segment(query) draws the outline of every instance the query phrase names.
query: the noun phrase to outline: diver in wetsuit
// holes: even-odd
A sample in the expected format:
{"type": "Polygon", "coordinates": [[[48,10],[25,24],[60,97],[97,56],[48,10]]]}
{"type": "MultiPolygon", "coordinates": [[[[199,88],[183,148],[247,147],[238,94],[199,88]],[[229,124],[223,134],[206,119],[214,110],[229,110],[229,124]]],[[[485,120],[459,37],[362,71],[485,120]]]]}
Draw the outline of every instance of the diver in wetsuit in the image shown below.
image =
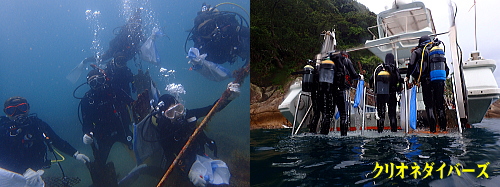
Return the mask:
{"type": "Polygon", "coordinates": [[[444,56],[444,51],[439,48],[440,41],[436,39],[432,43],[429,36],[425,35],[419,39],[419,45],[412,50],[408,71],[405,78],[405,82],[408,82],[410,75],[422,86],[422,93],[427,117],[427,121],[431,132],[436,132],[436,122],[438,122],[441,131],[446,131],[447,122],[444,99],[445,80],[449,73],[449,69],[446,63],[446,59],[444,56]],[[423,52],[423,58],[421,57],[423,52]],[[436,121],[436,115],[438,119],[436,121]]]}
{"type": "Polygon", "coordinates": [[[190,48],[187,57],[191,59],[188,63],[192,64],[191,70],[195,70],[208,79],[214,81],[221,81],[231,77],[231,72],[220,64],[228,63],[233,64],[240,57],[245,63],[243,66],[249,65],[250,43],[249,39],[250,35],[249,26],[245,18],[238,13],[226,11],[220,11],[214,7],[213,9],[209,5],[203,4],[202,9],[194,20],[194,26],[185,41],[191,40],[194,42],[194,46],[190,48]]]}
{"type": "Polygon", "coordinates": [[[204,3],[202,9],[194,20],[194,26],[192,30],[192,34],[190,38],[194,43],[193,47],[199,49],[201,54],[207,54],[207,60],[211,61],[218,64],[222,64],[228,62],[232,64],[235,62],[238,56],[247,61],[249,60],[249,41],[250,33],[248,25],[243,25],[246,20],[240,15],[234,12],[220,11],[215,8],[212,8],[204,3]],[[237,21],[237,16],[241,20],[237,21]]]}
{"type": "MultiPolygon", "coordinates": [[[[52,165],[46,150],[56,151],[54,148],[68,155],[72,156],[76,159],[85,163],[90,161],[86,155],[82,154],[67,142],[59,137],[49,125],[37,117],[36,114],[29,114],[30,110],[30,106],[26,99],[22,97],[11,97],[4,102],[4,111],[7,116],[0,116],[0,167],[7,170],[21,174],[21,175],[29,173],[34,174],[34,171],[46,169],[52,165]]],[[[44,172],[38,172],[38,178],[44,172]]]]}
{"type": "Polygon", "coordinates": [[[127,107],[134,100],[126,93],[120,89],[114,89],[109,83],[108,78],[103,70],[95,69],[89,72],[87,78],[87,83],[91,88],[80,101],[82,118],[83,143],[92,145],[95,160],[88,165],[94,184],[100,186],[117,185],[116,175],[114,173],[114,167],[112,162],[107,163],[107,159],[114,142],[120,142],[132,149],[132,133],[130,129],[131,123],[129,112],[127,107]],[[113,178],[112,181],[109,177],[113,178]],[[111,183],[107,182],[114,181],[111,183]]]}
{"type": "Polygon", "coordinates": [[[101,62],[105,62],[114,57],[121,57],[125,64],[129,61],[135,58],[136,54],[138,54],[144,37],[142,31],[142,25],[141,12],[142,8],[137,8],[133,15],[128,19],[127,23],[123,26],[119,27],[119,30],[114,39],[109,42],[109,48],[102,55],[98,56],[92,56],[85,58],[82,62],[69,73],[66,78],[72,82],[75,83],[78,79],[88,63],[96,63],[101,64],[101,62]]]}
{"type": "Polygon", "coordinates": [[[132,96],[131,93],[134,89],[134,85],[132,84],[134,80],[134,76],[132,72],[128,66],[127,68],[127,58],[125,53],[117,52],[114,57],[107,65],[105,71],[108,79],[108,83],[112,89],[113,88],[115,93],[126,93],[130,97],[132,96]]]}
{"type": "Polygon", "coordinates": [[[347,112],[350,104],[350,102],[347,98],[346,90],[350,88],[352,80],[360,79],[361,75],[357,74],[349,57],[347,52],[341,50],[340,54],[330,54],[330,59],[332,59],[336,66],[335,78],[333,91],[333,109],[336,106],[340,115],[340,126],[341,136],[346,136],[349,126],[349,117],[347,112]]]}
{"type": "Polygon", "coordinates": [[[390,123],[391,131],[393,132],[397,132],[397,124],[396,113],[397,101],[396,94],[402,90],[403,80],[400,75],[399,70],[396,65],[395,58],[392,53],[387,53],[385,59],[385,63],[382,64],[375,69],[374,74],[370,80],[370,87],[375,88],[376,94],[377,113],[379,118],[377,122],[377,129],[380,134],[383,131],[384,125],[386,106],[388,107],[388,114],[390,123]]]}
{"type": "MultiPolygon", "coordinates": [[[[162,152],[161,158],[161,163],[157,166],[153,164],[142,164],[134,169],[131,174],[120,181],[120,184],[131,183],[138,178],[138,175],[147,174],[156,177],[161,177],[176,158],[181,150],[197,127],[198,119],[206,116],[215,105],[215,104],[200,108],[194,109],[186,109],[182,103],[175,97],[169,94],[165,94],[159,97],[159,102],[156,108],[137,124],[137,133],[135,146],[144,149],[136,150],[136,157],[143,161],[155,153],[162,152]]],[[[188,177],[177,179],[179,180],[190,181],[197,186],[204,186],[208,184],[212,184],[212,179],[205,179],[205,177],[199,175],[198,170],[192,170],[193,163],[196,163],[198,156],[206,157],[205,150],[205,145],[214,152],[213,156],[217,157],[217,147],[214,141],[208,137],[202,130],[185,151],[184,156],[180,158],[178,165],[174,171],[188,177]]],[[[230,94],[226,100],[219,102],[218,107],[215,111],[220,111],[232,100],[239,96],[239,84],[235,83],[229,83],[228,87],[230,94]]]]}
{"type": "MultiPolygon", "coordinates": [[[[113,39],[109,43],[109,47],[98,59],[104,62],[118,55],[115,55],[120,52],[126,62],[134,58],[139,51],[142,42],[144,37],[142,31],[142,23],[141,12],[142,8],[137,8],[133,15],[129,18],[126,24],[120,27],[119,26],[119,31],[113,39]]],[[[85,63],[92,62],[96,62],[98,57],[94,56],[91,56],[86,58],[83,62],[85,63]]]]}

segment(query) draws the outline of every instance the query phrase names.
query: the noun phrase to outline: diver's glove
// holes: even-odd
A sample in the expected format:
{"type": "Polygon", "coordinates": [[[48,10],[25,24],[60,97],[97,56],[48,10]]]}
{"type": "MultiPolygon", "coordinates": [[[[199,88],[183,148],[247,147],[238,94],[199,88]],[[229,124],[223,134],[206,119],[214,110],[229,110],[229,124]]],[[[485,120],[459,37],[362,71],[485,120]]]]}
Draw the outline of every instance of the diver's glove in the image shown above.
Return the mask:
{"type": "Polygon", "coordinates": [[[204,177],[201,172],[203,171],[195,170],[191,169],[188,175],[190,180],[194,185],[198,187],[202,187],[206,186],[207,181],[204,178],[204,177]]]}
{"type": "Polygon", "coordinates": [[[41,177],[42,174],[44,174],[44,171],[42,170],[35,171],[30,168],[29,168],[24,172],[23,176],[26,180],[26,186],[44,186],[44,182],[41,177]]]}
{"type": "MultiPolygon", "coordinates": [[[[84,134],[83,139],[83,143],[85,144],[89,144],[93,143],[93,138],[87,134],[84,134]]],[[[91,133],[92,135],[92,132],[91,133]]]]}
{"type": "Polygon", "coordinates": [[[76,160],[82,161],[83,163],[90,162],[90,161],[89,157],[84,154],[79,153],[79,151],[76,151],[73,156],[76,160]]]}
{"type": "Polygon", "coordinates": [[[240,88],[239,90],[240,85],[241,84],[237,83],[230,82],[227,87],[227,89],[229,89],[231,93],[229,97],[228,96],[228,100],[233,100],[239,96],[240,94],[240,88]]]}

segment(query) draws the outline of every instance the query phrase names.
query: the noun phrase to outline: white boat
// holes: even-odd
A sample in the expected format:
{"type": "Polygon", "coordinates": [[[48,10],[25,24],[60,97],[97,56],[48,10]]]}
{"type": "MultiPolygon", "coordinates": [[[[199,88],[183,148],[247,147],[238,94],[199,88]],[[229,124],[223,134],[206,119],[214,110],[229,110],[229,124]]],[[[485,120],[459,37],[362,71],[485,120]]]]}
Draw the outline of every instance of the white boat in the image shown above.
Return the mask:
{"type": "MultiPolygon", "coordinates": [[[[457,119],[453,124],[462,132],[462,126],[466,124],[480,123],[492,102],[499,98],[500,92],[493,74],[496,67],[495,61],[483,59],[475,51],[469,60],[463,63],[458,55],[458,47],[456,41],[456,27],[453,21],[450,31],[442,34],[449,33],[450,43],[447,47],[452,51],[452,58],[447,61],[452,62],[453,72],[451,77],[453,90],[452,102],[448,108],[451,112],[447,113],[457,119]]],[[[422,2],[401,3],[395,0],[392,8],[378,14],[377,19],[377,25],[367,29],[374,35],[373,40],[367,40],[364,47],[347,50],[347,52],[363,49],[368,49],[382,60],[384,60],[387,53],[394,53],[403,77],[405,74],[411,53],[411,49],[418,45],[418,40],[421,36],[426,35],[433,37],[441,34],[436,33],[431,13],[422,2]],[[371,31],[376,28],[377,36],[371,31]]],[[[300,91],[300,81],[290,87],[290,91],[287,95],[283,103],[279,106],[280,110],[294,126],[293,134],[297,133],[307,119],[311,112],[310,102],[310,93],[300,91]],[[304,103],[303,107],[300,103],[304,103]]],[[[376,119],[373,108],[368,109],[366,105],[362,114],[356,112],[351,108],[351,130],[367,129],[376,125],[376,119]]],[[[421,93],[417,93],[417,110],[421,111],[425,110],[421,93]]],[[[408,132],[408,124],[406,116],[401,116],[401,128],[408,132]]],[[[325,44],[321,52],[315,57],[318,61],[325,56],[325,44]]],[[[335,52],[333,47],[328,53],[335,52]]],[[[324,43],[328,43],[326,37],[324,43]]]]}
{"type": "MultiPolygon", "coordinates": [[[[386,53],[391,52],[397,55],[399,68],[403,70],[407,67],[407,63],[410,56],[410,49],[417,45],[419,37],[425,35],[434,36],[438,35],[435,30],[431,12],[422,2],[402,3],[395,1],[393,8],[382,12],[378,14],[377,19],[378,25],[370,28],[378,28],[379,39],[370,40],[366,41],[365,45],[369,50],[383,60],[386,53]],[[381,45],[379,44],[390,43],[390,45],[381,45]],[[378,47],[371,47],[379,45],[378,47]]],[[[458,112],[462,123],[472,124],[481,122],[490,105],[500,97],[500,90],[493,75],[496,67],[496,61],[489,59],[484,59],[480,56],[478,51],[472,52],[470,58],[465,62],[461,62],[456,44],[456,29],[453,17],[450,32],[450,47],[452,51],[453,60],[452,61],[454,74],[453,77],[455,83],[458,112]]],[[[424,105],[421,102],[419,110],[423,110],[424,105]]],[[[453,11],[452,6],[450,10],[453,11]]]]}
{"type": "Polygon", "coordinates": [[[498,88],[496,80],[493,74],[496,68],[496,62],[491,59],[484,59],[480,56],[478,51],[476,51],[471,53],[471,57],[465,62],[463,67],[464,71],[465,84],[467,89],[468,104],[469,112],[468,121],[470,124],[479,123],[481,122],[490,105],[500,97],[500,88],[498,88]]]}

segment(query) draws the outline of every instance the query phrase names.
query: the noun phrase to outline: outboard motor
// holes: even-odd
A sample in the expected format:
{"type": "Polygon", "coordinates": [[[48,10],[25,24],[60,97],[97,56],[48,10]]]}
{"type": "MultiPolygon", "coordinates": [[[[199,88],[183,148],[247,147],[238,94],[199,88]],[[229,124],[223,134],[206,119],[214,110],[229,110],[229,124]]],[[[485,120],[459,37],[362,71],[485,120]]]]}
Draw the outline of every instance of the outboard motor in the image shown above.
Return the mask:
{"type": "Polygon", "coordinates": [[[438,46],[434,46],[430,51],[429,55],[430,73],[430,77],[431,81],[442,81],[446,80],[446,73],[445,66],[446,60],[444,50],[438,46]]]}
{"type": "Polygon", "coordinates": [[[389,94],[389,93],[390,73],[388,71],[384,70],[381,70],[376,76],[376,93],[379,94],[389,94]]]}
{"type": "Polygon", "coordinates": [[[314,67],[310,65],[306,65],[305,67],[304,65],[304,72],[302,82],[302,91],[305,92],[312,92],[314,89],[315,84],[314,83],[314,67]]]}

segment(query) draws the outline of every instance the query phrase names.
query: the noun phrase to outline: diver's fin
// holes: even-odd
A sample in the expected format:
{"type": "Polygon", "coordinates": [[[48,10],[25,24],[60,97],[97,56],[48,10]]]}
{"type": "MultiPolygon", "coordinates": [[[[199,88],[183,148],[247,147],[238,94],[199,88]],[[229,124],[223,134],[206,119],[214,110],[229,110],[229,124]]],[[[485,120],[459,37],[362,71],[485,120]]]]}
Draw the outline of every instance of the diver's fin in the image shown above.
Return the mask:
{"type": "Polygon", "coordinates": [[[88,161],[87,166],[91,175],[92,180],[94,186],[118,187],[116,171],[115,170],[113,162],[109,162],[105,165],[101,165],[95,162],[89,162],[88,161]]]}
{"type": "Polygon", "coordinates": [[[85,65],[84,61],[82,61],[72,70],[71,71],[66,77],[69,81],[73,83],[73,84],[77,82],[81,75],[85,67],[85,65]]]}
{"type": "Polygon", "coordinates": [[[154,166],[149,166],[145,164],[140,164],[142,165],[137,166],[130,171],[127,175],[118,182],[119,186],[130,186],[134,183],[136,179],[138,179],[140,175],[148,175],[152,177],[160,179],[164,171],[162,168],[154,166]]]}

